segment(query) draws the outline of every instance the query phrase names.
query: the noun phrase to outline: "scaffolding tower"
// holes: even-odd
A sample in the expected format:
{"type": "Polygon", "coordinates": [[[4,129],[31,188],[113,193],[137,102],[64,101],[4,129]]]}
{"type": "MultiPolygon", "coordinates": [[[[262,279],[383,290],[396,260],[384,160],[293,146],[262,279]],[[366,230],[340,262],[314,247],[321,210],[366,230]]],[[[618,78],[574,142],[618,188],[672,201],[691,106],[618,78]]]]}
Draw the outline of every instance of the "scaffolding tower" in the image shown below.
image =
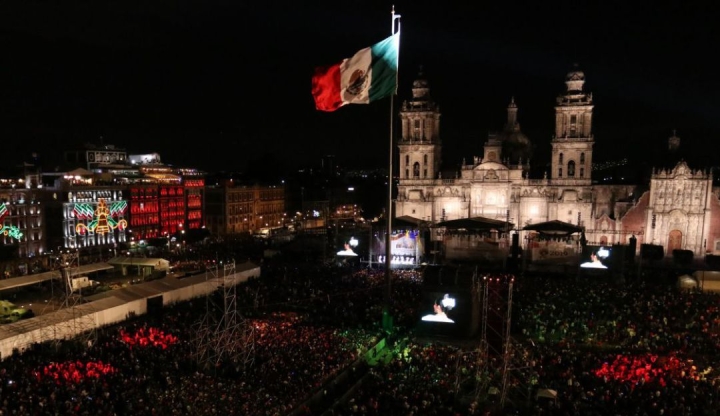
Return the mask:
{"type": "MultiPolygon", "coordinates": [[[[478,375],[482,373],[480,367],[485,366],[487,357],[486,351],[485,332],[484,326],[478,317],[486,315],[479,307],[486,303],[482,301],[483,287],[483,282],[479,277],[477,265],[472,273],[470,295],[471,293],[471,304],[473,305],[471,327],[476,328],[479,324],[481,328],[481,333],[480,340],[476,349],[468,351],[459,352],[456,358],[456,367],[455,390],[457,396],[462,399],[468,392],[472,401],[477,396],[478,382],[478,375]]],[[[473,331],[472,335],[476,335],[473,331]]]]}
{"type": "Polygon", "coordinates": [[[79,250],[62,250],[56,259],[56,268],[60,272],[58,277],[50,279],[50,298],[43,313],[53,312],[57,318],[53,324],[46,327],[49,332],[44,339],[51,339],[57,349],[63,341],[73,339],[84,345],[91,346],[97,341],[97,329],[95,312],[89,303],[85,302],[83,295],[83,286],[75,284],[74,280],[78,274],[79,262],[79,250]]]}
{"type": "Polygon", "coordinates": [[[206,310],[204,316],[195,326],[196,360],[199,367],[208,370],[214,370],[222,366],[232,365],[236,372],[243,372],[254,363],[255,348],[254,343],[255,336],[253,327],[250,321],[244,318],[237,307],[237,299],[235,265],[234,260],[227,263],[222,263],[206,272],[206,285],[219,284],[218,289],[207,294],[205,305],[206,310]]]}
{"type": "Polygon", "coordinates": [[[525,405],[530,398],[530,378],[527,372],[531,359],[529,350],[511,336],[512,326],[512,304],[514,280],[514,275],[486,275],[474,285],[473,290],[481,302],[480,339],[477,350],[476,385],[475,399],[477,403],[494,401],[500,408],[504,408],[508,401],[518,406],[525,405]]]}

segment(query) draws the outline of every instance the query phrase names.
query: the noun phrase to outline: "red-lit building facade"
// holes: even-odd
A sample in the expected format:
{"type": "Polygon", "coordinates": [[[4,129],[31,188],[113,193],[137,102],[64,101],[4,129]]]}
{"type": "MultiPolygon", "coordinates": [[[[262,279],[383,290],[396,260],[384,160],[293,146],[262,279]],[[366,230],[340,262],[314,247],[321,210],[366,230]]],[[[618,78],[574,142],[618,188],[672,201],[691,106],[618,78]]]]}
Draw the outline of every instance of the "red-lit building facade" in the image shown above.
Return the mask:
{"type": "Polygon", "coordinates": [[[135,156],[131,156],[130,161],[137,169],[143,179],[129,185],[131,213],[131,226],[133,237],[139,240],[153,238],[167,237],[177,234],[185,227],[186,209],[185,192],[181,176],[175,174],[174,169],[155,162],[159,157],[153,158],[153,163],[135,163],[135,156]]]}
{"type": "Polygon", "coordinates": [[[182,179],[182,183],[185,200],[186,214],[184,223],[187,230],[199,229],[205,226],[204,210],[205,188],[205,173],[198,170],[184,168],[175,170],[182,179]]]}

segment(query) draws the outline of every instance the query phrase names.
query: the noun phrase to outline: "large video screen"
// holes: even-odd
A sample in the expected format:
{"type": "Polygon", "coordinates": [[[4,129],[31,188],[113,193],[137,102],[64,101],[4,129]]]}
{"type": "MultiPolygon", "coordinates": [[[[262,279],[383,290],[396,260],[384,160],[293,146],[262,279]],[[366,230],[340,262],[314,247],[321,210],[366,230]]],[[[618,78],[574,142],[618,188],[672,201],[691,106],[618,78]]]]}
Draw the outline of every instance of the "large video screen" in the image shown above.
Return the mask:
{"type": "Polygon", "coordinates": [[[467,334],[472,307],[470,298],[457,292],[435,291],[425,291],[423,295],[421,302],[418,308],[418,329],[428,335],[456,335],[461,336],[467,334]]]}
{"type": "Polygon", "coordinates": [[[354,247],[357,247],[357,241],[353,238],[348,241],[343,243],[343,245],[340,249],[336,254],[337,256],[344,257],[356,257],[359,255],[355,251],[354,247]]]}
{"type": "MultiPolygon", "coordinates": [[[[391,244],[390,251],[392,256],[390,260],[391,266],[415,265],[419,263],[423,255],[424,249],[421,236],[418,230],[408,230],[395,232],[391,236],[391,244]]],[[[376,261],[383,263],[385,262],[385,233],[377,233],[374,238],[372,250],[376,261]]]]}
{"type": "Polygon", "coordinates": [[[609,269],[611,262],[612,248],[601,246],[586,246],[583,251],[583,255],[581,259],[580,267],[588,269],[609,269]]]}
{"type": "Polygon", "coordinates": [[[426,302],[427,308],[421,318],[422,321],[429,322],[434,322],[454,324],[455,320],[451,318],[452,315],[457,306],[457,299],[448,293],[444,293],[441,297],[434,297],[431,307],[429,305],[430,302],[426,302]],[[432,307],[432,311],[428,308],[432,307]]]}

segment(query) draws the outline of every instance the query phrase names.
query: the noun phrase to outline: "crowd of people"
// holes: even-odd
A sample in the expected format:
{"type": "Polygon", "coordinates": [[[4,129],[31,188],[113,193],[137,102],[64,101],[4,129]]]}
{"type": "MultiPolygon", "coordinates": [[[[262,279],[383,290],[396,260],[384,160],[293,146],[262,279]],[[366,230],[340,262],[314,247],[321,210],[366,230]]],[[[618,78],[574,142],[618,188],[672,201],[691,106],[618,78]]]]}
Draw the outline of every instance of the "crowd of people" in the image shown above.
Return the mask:
{"type": "MultiPolygon", "coordinates": [[[[380,326],[385,285],[383,271],[362,269],[353,272],[330,265],[292,265],[283,263],[267,265],[260,277],[238,287],[236,296],[241,325],[253,334],[244,351],[249,355],[243,358],[237,351],[214,351],[218,358],[212,361],[200,361],[197,352],[199,348],[213,348],[198,344],[197,326],[208,314],[208,303],[200,300],[169,305],[157,313],[135,317],[118,325],[98,329],[92,346],[74,341],[36,345],[0,362],[0,415],[114,415],[125,414],[148,415],[286,415],[297,409],[305,408],[303,403],[346,368],[356,362],[385,335],[380,326]]],[[[392,308],[400,322],[412,316],[419,280],[416,273],[405,271],[395,276],[392,308]]]]}
{"type": "Polygon", "coordinates": [[[478,345],[450,345],[429,340],[411,343],[390,365],[373,369],[372,374],[360,383],[353,398],[334,409],[334,415],[378,415],[387,414],[420,415],[521,414],[534,415],[718,415],[720,405],[720,294],[682,291],[671,287],[642,284],[618,285],[600,281],[580,281],[538,276],[517,279],[513,296],[513,334],[509,338],[512,352],[507,360],[500,356],[488,357],[478,345]]]}
{"type": "Polygon", "coordinates": [[[599,281],[584,280],[569,282],[556,279],[526,279],[516,299],[519,303],[518,328],[531,338],[539,341],[536,348],[538,360],[532,371],[539,385],[558,391],[557,405],[564,409],[582,409],[585,414],[611,409],[613,414],[714,415],[720,405],[720,293],[687,291],[665,285],[647,284],[641,281],[622,285],[599,281]]]}
{"type": "MultiPolygon", "coordinates": [[[[37,345],[0,363],[0,415],[122,415],[313,415],[321,412],[312,399],[319,397],[332,415],[451,415],[519,414],[536,415],[717,415],[720,404],[720,294],[685,291],[658,284],[593,281],[540,275],[494,280],[513,283],[510,343],[484,349],[480,337],[463,340],[428,338],[418,332],[423,296],[422,269],[393,271],[390,298],[386,297],[388,284],[384,270],[363,267],[349,268],[332,264],[285,262],[281,258],[263,263],[261,276],[238,286],[236,294],[241,326],[251,334],[237,350],[224,350],[212,362],[199,360],[200,340],[196,326],[207,316],[209,303],[199,300],[165,306],[161,311],[98,330],[92,346],[72,341],[37,345]],[[381,319],[386,310],[394,319],[394,332],[389,334],[381,319]],[[354,365],[365,360],[372,351],[373,364],[356,371],[354,365]],[[337,390],[338,380],[352,367],[352,376],[337,390]],[[388,341],[381,352],[373,348],[382,340],[388,341]]],[[[489,333],[505,330],[491,319],[489,333]]],[[[467,309],[478,314],[482,306],[467,309]]],[[[481,301],[481,291],[471,298],[481,301]]]]}

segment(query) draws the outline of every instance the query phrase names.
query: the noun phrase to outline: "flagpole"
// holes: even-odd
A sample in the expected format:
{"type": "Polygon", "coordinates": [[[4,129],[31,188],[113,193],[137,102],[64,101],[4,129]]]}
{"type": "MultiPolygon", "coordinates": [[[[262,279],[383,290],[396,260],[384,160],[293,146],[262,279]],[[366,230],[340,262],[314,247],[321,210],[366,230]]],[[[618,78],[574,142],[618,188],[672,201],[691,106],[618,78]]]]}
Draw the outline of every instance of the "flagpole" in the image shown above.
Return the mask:
{"type": "MultiPolygon", "coordinates": [[[[390,120],[388,158],[388,178],[386,215],[385,262],[385,269],[386,289],[383,316],[383,328],[391,332],[393,326],[392,319],[390,312],[392,295],[391,294],[392,287],[391,286],[392,277],[391,268],[391,261],[392,257],[391,252],[392,216],[392,198],[393,176],[393,150],[394,98],[397,93],[398,77],[398,71],[396,71],[396,78],[395,91],[390,96],[390,120]]],[[[395,35],[396,31],[395,21],[400,19],[400,15],[395,13],[394,4],[391,13],[391,35],[395,35]]],[[[397,33],[400,29],[400,22],[397,23],[397,33]]],[[[398,68],[399,66],[399,52],[398,54],[398,68]]]]}

